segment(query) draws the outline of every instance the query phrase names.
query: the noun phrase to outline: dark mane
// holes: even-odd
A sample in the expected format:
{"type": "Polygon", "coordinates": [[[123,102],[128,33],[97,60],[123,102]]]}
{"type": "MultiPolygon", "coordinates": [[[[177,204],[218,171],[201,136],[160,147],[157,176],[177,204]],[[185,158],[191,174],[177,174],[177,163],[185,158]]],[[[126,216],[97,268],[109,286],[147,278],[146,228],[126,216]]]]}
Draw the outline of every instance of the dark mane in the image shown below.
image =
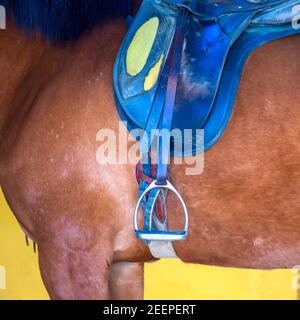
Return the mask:
{"type": "Polygon", "coordinates": [[[66,41],[75,40],[79,37],[81,33],[98,25],[109,19],[120,16],[125,18],[129,13],[131,0],[0,0],[0,5],[5,6],[8,13],[12,15],[16,24],[17,24],[23,29],[32,33],[40,30],[50,41],[66,41]]]}

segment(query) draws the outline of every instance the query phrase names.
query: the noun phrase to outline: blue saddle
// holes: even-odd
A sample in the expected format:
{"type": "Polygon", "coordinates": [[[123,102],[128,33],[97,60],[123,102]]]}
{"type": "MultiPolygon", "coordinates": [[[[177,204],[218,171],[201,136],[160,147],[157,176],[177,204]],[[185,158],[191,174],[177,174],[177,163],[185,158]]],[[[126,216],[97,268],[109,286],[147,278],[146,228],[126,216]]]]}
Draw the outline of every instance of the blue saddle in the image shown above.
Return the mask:
{"type": "MultiPolygon", "coordinates": [[[[152,185],[141,181],[140,190],[140,198],[135,214],[135,227],[137,236],[147,241],[169,241],[185,239],[187,232],[187,210],[181,197],[167,179],[167,164],[169,155],[180,155],[174,147],[176,140],[163,145],[161,140],[154,144],[152,130],[191,129],[193,133],[192,139],[182,139],[183,149],[194,155],[213,146],[222,135],[230,117],[244,64],[249,54],[257,47],[270,41],[299,33],[299,29],[293,28],[293,8],[299,1],[289,0],[144,0],[139,11],[126,36],[116,59],[114,73],[114,87],[117,107],[121,117],[126,123],[129,130],[144,129],[144,134],[141,140],[141,147],[144,174],[150,175],[149,153],[151,148],[156,148],[158,160],[155,180],[152,185]],[[185,227],[183,231],[170,233],[166,228],[161,231],[153,222],[155,211],[155,203],[166,190],[171,190],[177,194],[185,212],[185,227]],[[137,217],[140,204],[144,211],[144,231],[139,230],[137,217]],[[204,129],[204,145],[200,146],[196,136],[197,129],[204,129]]],[[[163,137],[170,141],[171,135],[163,137]]]]}

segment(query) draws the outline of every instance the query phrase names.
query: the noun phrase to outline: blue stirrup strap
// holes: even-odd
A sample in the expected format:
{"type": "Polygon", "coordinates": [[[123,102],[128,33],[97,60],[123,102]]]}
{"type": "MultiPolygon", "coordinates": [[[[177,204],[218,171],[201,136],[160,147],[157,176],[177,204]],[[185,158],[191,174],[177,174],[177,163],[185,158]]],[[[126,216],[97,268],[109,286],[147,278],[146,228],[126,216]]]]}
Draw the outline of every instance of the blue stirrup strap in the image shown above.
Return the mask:
{"type": "Polygon", "coordinates": [[[169,74],[164,108],[160,128],[163,136],[160,135],[158,141],[158,153],[157,176],[157,180],[159,184],[166,184],[167,180],[168,165],[169,161],[170,151],[170,142],[171,136],[172,122],[178,83],[178,79],[180,71],[181,59],[184,41],[185,24],[187,17],[184,13],[179,14],[178,23],[175,34],[170,54],[170,60],[167,64],[169,68],[169,74]],[[164,140],[164,135],[166,136],[164,140]]]}
{"type": "MultiPolygon", "coordinates": [[[[149,233],[159,231],[153,222],[155,212],[156,204],[162,196],[162,192],[165,192],[165,188],[161,188],[160,186],[166,187],[168,183],[168,166],[170,154],[170,144],[173,114],[175,103],[178,80],[180,72],[181,58],[184,42],[184,35],[186,23],[188,16],[185,9],[178,9],[178,17],[176,29],[168,57],[161,75],[159,86],[150,116],[148,120],[149,124],[146,126],[146,131],[141,143],[142,159],[142,165],[144,174],[148,176],[151,172],[151,158],[149,154],[152,147],[152,134],[147,128],[152,129],[157,127],[159,136],[156,147],[157,161],[155,183],[157,184],[157,188],[152,189],[142,201],[142,208],[144,212],[144,231],[149,233]],[[143,160],[148,162],[144,164],[143,160]],[[160,132],[164,134],[161,136],[160,132]]],[[[145,193],[149,185],[143,181],[140,184],[140,197],[145,193]]],[[[158,238],[153,240],[159,241],[160,237],[158,233],[158,238]]],[[[149,239],[144,241],[149,243],[149,239]]],[[[165,234],[169,232],[165,231],[165,234]]]]}

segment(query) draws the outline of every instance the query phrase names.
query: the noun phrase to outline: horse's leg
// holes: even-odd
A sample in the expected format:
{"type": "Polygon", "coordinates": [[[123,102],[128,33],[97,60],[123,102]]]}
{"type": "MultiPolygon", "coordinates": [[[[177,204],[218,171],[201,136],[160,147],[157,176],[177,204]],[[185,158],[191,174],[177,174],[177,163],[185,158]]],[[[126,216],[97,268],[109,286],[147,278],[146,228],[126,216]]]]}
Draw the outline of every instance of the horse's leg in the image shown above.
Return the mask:
{"type": "Polygon", "coordinates": [[[144,263],[124,262],[114,263],[110,266],[109,282],[110,299],[117,300],[128,300],[143,299],[144,293],[144,263]]]}
{"type": "Polygon", "coordinates": [[[109,294],[108,282],[109,276],[108,270],[109,268],[109,258],[99,252],[94,251],[86,252],[77,252],[63,245],[58,245],[51,243],[45,245],[39,246],[39,261],[42,278],[51,299],[58,300],[65,299],[63,300],[80,299],[88,300],[109,299],[109,294]]]}

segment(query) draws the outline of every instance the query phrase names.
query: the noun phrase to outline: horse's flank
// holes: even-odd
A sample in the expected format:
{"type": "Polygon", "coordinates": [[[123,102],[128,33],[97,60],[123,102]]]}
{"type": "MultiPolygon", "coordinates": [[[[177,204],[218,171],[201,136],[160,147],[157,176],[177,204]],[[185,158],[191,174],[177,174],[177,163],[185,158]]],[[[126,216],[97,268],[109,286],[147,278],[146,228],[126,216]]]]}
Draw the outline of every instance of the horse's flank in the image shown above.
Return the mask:
{"type": "MultiPolygon", "coordinates": [[[[134,176],[134,165],[99,165],[96,161],[96,133],[103,128],[118,129],[118,115],[115,108],[111,79],[114,59],[126,30],[121,20],[114,20],[81,37],[79,41],[69,45],[51,46],[41,38],[32,40],[10,24],[7,30],[0,33],[2,50],[0,55],[1,77],[1,136],[0,181],[9,204],[20,222],[39,245],[41,274],[52,298],[79,298],[136,297],[142,296],[142,268],[139,263],[152,259],[147,247],[135,238],[132,226],[132,213],[136,200],[137,185],[134,176]],[[129,282],[132,289],[125,293],[129,282]]],[[[177,255],[184,261],[224,266],[263,268],[291,267],[300,263],[300,222],[299,215],[300,201],[297,195],[300,185],[299,161],[300,157],[300,111],[297,107],[300,96],[300,82],[299,37],[293,37],[266,45],[255,52],[248,63],[243,77],[231,122],[222,140],[211,150],[205,154],[205,170],[201,176],[184,176],[185,166],[171,166],[171,177],[182,193],[190,210],[190,233],[187,241],[175,243],[177,255]]],[[[179,228],[181,220],[176,204],[171,201],[170,216],[171,229],[179,228]]]]}

